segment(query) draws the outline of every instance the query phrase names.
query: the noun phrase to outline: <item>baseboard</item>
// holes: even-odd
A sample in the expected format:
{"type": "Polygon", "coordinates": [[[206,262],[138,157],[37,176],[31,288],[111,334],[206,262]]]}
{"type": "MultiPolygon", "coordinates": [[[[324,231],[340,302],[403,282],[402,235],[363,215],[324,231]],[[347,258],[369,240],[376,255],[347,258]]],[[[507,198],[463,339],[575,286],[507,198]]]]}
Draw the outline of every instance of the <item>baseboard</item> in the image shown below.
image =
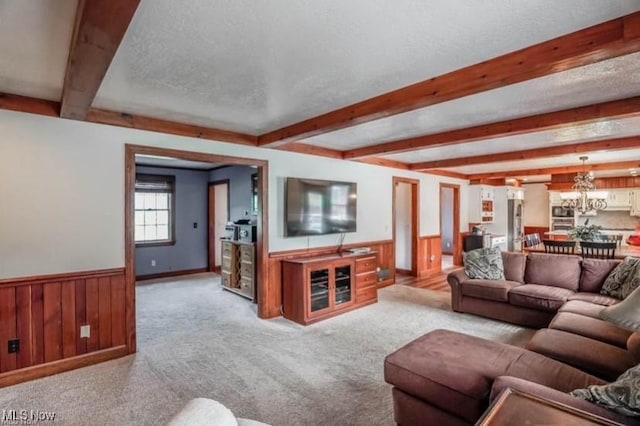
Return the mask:
{"type": "Polygon", "coordinates": [[[400,273],[401,274],[413,276],[413,272],[412,270],[397,268],[395,269],[396,273],[400,273]]]}
{"type": "Polygon", "coordinates": [[[136,281],[140,281],[154,279],[172,277],[186,275],[201,273],[209,271],[208,267],[203,267],[205,268],[200,268],[187,270],[175,271],[170,271],[162,273],[142,275],[136,276],[136,281]]]}
{"type": "Polygon", "coordinates": [[[94,352],[60,360],[11,371],[0,374],[0,388],[2,388],[24,382],[84,367],[122,357],[128,355],[128,351],[125,345],[119,346],[94,352]]]}

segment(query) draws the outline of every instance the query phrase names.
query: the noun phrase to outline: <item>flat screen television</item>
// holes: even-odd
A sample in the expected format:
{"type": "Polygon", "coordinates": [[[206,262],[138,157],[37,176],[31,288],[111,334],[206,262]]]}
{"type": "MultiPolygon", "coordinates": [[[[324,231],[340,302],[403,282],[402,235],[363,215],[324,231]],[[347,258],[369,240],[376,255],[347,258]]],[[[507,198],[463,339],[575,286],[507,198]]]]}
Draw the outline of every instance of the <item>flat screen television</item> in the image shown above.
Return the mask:
{"type": "Polygon", "coordinates": [[[289,237],[343,233],[356,231],[357,183],[288,177],[286,181],[285,200],[285,236],[289,237]]]}

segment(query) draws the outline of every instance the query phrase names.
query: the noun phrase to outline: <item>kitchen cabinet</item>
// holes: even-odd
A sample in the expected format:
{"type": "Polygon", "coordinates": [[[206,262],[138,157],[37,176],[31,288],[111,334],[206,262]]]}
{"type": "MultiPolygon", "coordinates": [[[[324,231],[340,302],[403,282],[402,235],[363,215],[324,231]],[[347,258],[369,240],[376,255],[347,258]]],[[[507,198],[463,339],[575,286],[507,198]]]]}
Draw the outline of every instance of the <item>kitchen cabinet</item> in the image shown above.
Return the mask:
{"type": "Polygon", "coordinates": [[[469,186],[469,223],[493,223],[494,219],[494,201],[495,195],[494,188],[480,185],[478,186],[469,186]]]}
{"type": "Polygon", "coordinates": [[[627,189],[615,189],[613,190],[608,190],[608,195],[606,200],[607,204],[607,210],[623,210],[630,209],[632,204],[632,191],[627,189]]]}
{"type": "Polygon", "coordinates": [[[507,188],[507,199],[524,200],[524,190],[521,188],[514,187],[512,188],[507,188]]]}
{"type": "Polygon", "coordinates": [[[636,189],[636,190],[631,191],[631,205],[630,212],[631,216],[640,216],[640,189],[636,189]]]}

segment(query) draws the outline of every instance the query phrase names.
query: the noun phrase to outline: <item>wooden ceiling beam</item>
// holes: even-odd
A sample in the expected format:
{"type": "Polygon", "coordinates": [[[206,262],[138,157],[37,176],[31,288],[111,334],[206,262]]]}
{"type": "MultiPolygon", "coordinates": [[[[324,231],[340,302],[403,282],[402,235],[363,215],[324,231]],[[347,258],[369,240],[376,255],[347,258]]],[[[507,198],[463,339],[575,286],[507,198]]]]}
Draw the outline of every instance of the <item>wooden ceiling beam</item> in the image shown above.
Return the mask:
{"type": "Polygon", "coordinates": [[[62,95],[60,116],[66,118],[84,120],[113,58],[123,38],[141,0],[80,0],[78,4],[62,95]]]}
{"type": "Polygon", "coordinates": [[[35,98],[23,96],[4,93],[0,93],[0,109],[43,115],[53,117],[58,117],[60,110],[60,103],[58,102],[35,98]]]}
{"type": "Polygon", "coordinates": [[[193,125],[169,121],[142,116],[91,108],[88,112],[86,117],[86,121],[96,123],[163,133],[204,139],[223,142],[227,142],[251,146],[257,146],[257,138],[255,136],[224,130],[193,125]]]}
{"type": "Polygon", "coordinates": [[[489,154],[476,156],[437,160],[426,162],[412,164],[410,169],[418,171],[423,170],[456,167],[482,164],[513,161],[526,160],[572,154],[579,154],[597,151],[612,151],[634,149],[640,148],[640,136],[631,137],[573,144],[530,149],[518,151],[489,154]]]}
{"type": "Polygon", "coordinates": [[[537,115],[487,124],[422,136],[360,148],[344,152],[344,159],[355,159],[370,156],[388,155],[392,154],[442,146],[481,141],[488,139],[519,135],[571,126],[600,122],[604,119],[621,119],[640,116],[640,96],[635,97],[537,115]]]}
{"type": "Polygon", "coordinates": [[[617,170],[629,168],[640,168],[640,160],[635,160],[631,161],[611,162],[610,163],[588,164],[583,167],[583,165],[558,167],[516,170],[500,171],[467,175],[470,180],[514,177],[527,176],[548,175],[572,173],[578,173],[584,171],[598,171],[617,170]]]}
{"type": "MultiPolygon", "coordinates": [[[[308,144],[296,143],[292,143],[277,147],[273,147],[276,149],[286,151],[319,156],[330,158],[338,159],[342,159],[343,157],[342,151],[335,150],[318,146],[308,144]]],[[[257,136],[256,139],[256,145],[257,143],[257,136]]]]}
{"type": "Polygon", "coordinates": [[[265,134],[259,137],[259,146],[265,146],[295,141],[398,114],[514,84],[640,51],[640,12],[600,24],[485,61],[338,109],[265,134]]]}
{"type": "Polygon", "coordinates": [[[469,180],[469,175],[464,174],[456,172],[446,170],[442,170],[432,169],[433,170],[422,171],[421,173],[453,178],[465,180],[469,180]]]}
{"type": "Polygon", "coordinates": [[[375,165],[393,168],[405,170],[409,170],[410,166],[409,164],[382,158],[370,157],[365,159],[357,160],[356,161],[365,163],[375,165]]]}

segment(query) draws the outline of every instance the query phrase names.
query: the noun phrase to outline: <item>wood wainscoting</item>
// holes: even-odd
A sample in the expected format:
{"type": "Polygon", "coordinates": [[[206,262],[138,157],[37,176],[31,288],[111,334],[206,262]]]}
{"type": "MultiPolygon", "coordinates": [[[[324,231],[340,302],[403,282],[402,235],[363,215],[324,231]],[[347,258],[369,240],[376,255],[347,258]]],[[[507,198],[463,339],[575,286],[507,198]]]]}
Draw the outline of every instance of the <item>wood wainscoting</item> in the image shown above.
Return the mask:
{"type": "Polygon", "coordinates": [[[124,268],[0,280],[0,387],[2,387],[123,356],[128,353],[126,345],[126,301],[124,268]],[[19,339],[19,352],[9,354],[7,350],[8,340],[19,339]],[[90,338],[80,338],[80,326],[90,325],[90,338]]]}
{"type": "Polygon", "coordinates": [[[418,251],[418,264],[417,277],[423,278],[435,275],[441,272],[442,266],[442,240],[440,235],[433,235],[429,236],[422,236],[419,238],[418,251]]]}
{"type": "MultiPolygon", "coordinates": [[[[332,254],[336,253],[336,246],[325,247],[306,249],[301,249],[277,252],[273,252],[269,254],[268,281],[273,284],[267,301],[268,317],[274,317],[281,316],[282,298],[282,261],[287,260],[324,255],[332,254]]],[[[378,253],[378,264],[381,269],[389,269],[390,274],[388,279],[378,283],[378,289],[395,283],[395,248],[392,240],[380,241],[343,245],[342,249],[346,250],[359,247],[369,247],[378,253]]]]}

